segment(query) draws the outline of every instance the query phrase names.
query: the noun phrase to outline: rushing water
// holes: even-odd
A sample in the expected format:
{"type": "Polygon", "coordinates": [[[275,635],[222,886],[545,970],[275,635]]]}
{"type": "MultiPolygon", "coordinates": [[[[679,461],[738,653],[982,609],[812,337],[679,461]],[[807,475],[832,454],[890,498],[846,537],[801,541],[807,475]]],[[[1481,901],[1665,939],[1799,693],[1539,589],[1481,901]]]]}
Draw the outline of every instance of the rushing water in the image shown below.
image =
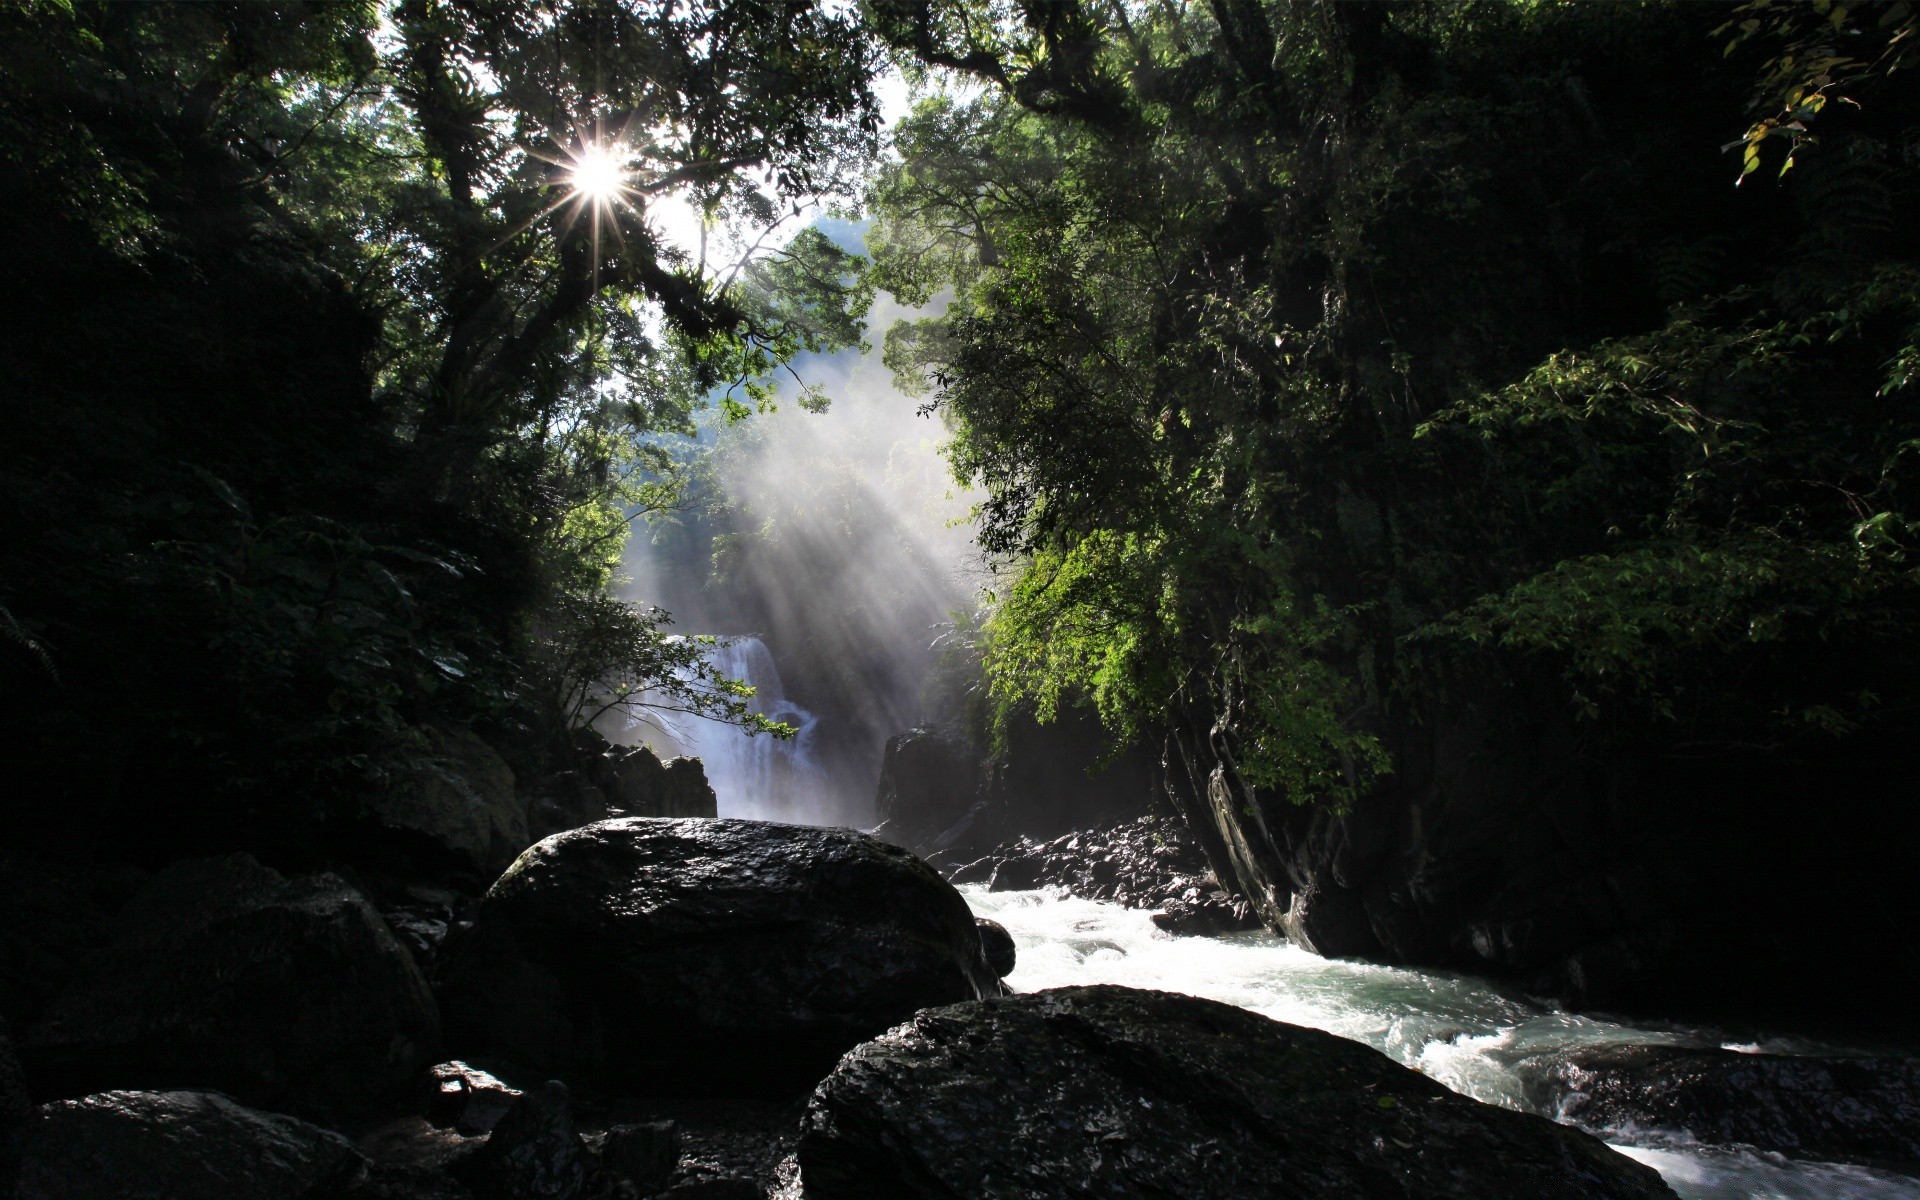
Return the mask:
{"type": "Polygon", "coordinates": [[[785,696],[783,681],[767,646],[759,637],[741,636],[725,639],[706,656],[721,676],[746,682],[755,689],[750,709],[796,728],[793,739],[777,739],[767,735],[748,736],[738,728],[715,720],[650,713],[645,722],[669,739],[665,753],[699,756],[715,792],[718,816],[820,824],[823,799],[830,789],[815,754],[817,717],[785,696]]]}
{"type": "MultiPolygon", "coordinates": [[[[1632,1026],[1560,1011],[1471,976],[1318,958],[1261,932],[1206,938],[1170,937],[1153,926],[1147,913],[1042,891],[990,893],[977,886],[962,888],[975,912],[1005,924],[1018,945],[1018,964],[1009,982],[1021,991],[1090,983],[1112,983],[1192,994],[1231,1003],[1274,1018],[1359,1040],[1469,1096],[1513,1108],[1527,1108],[1523,1062],[1546,1051],[1582,1044],[1634,1042],[1697,1043],[1703,1032],[1675,1026],[1632,1026]]],[[[1855,1166],[1799,1162],[1735,1147],[1704,1146],[1657,1130],[1596,1130],[1618,1149],[1655,1167],[1687,1200],[1920,1200],[1920,1180],[1855,1166]]],[[[1813,1044],[1786,1041],[1736,1048],[1790,1053],[1820,1050],[1813,1044]]]]}

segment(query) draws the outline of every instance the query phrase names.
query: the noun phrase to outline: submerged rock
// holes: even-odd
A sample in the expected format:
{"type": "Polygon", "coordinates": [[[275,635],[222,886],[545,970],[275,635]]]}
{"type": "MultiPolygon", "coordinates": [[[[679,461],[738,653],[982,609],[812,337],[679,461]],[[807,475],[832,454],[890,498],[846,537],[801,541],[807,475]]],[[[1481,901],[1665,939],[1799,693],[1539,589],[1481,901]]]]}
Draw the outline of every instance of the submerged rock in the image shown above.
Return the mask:
{"type": "Polygon", "coordinates": [[[19,1200],[330,1200],[364,1179],[367,1162],[343,1137],[292,1117],[253,1111],[215,1093],[116,1091],[43,1105],[29,1117],[19,1180],[19,1200]]]}
{"type": "Polygon", "coordinates": [[[152,879],[127,906],[113,941],[89,959],[25,1040],[23,1051],[39,1096],[77,1096],[117,1088],[212,1088],[252,1104],[321,1117],[358,1110],[405,1092],[436,1052],[439,1032],[436,1004],[412,958],[362,895],[332,874],[289,879],[242,854],[175,864],[152,879]]]}
{"type": "Polygon", "coordinates": [[[1920,1061],[1900,1058],[1822,1058],[1742,1053],[1720,1049],[1640,1044],[1587,1047],[1542,1064],[1534,1103],[1593,1128],[1635,1127],[1680,1131],[1704,1143],[1740,1143],[1800,1158],[1853,1162],[1909,1171],[1920,1165],[1920,1061]]]}
{"type": "Polygon", "coordinates": [[[929,867],[905,852],[852,831],[747,821],[627,818],[599,823],[548,838],[522,855],[479,904],[469,936],[448,951],[443,999],[454,1044],[500,1056],[535,1070],[633,1093],[774,1094],[814,1084],[844,1051],[924,1007],[998,993],[1001,987],[984,962],[973,916],[962,898],[929,867]]]}
{"type": "Polygon", "coordinates": [[[1353,1198],[1672,1198],[1658,1174],[1575,1129],[1467,1099],[1357,1043],[1195,997],[1103,986],[1049,991],[929,1010],[848,1054],[816,1091],[804,1120],[798,1154],[806,1200],[1062,1198],[1222,1200],[1349,1200],[1353,1198]]]}

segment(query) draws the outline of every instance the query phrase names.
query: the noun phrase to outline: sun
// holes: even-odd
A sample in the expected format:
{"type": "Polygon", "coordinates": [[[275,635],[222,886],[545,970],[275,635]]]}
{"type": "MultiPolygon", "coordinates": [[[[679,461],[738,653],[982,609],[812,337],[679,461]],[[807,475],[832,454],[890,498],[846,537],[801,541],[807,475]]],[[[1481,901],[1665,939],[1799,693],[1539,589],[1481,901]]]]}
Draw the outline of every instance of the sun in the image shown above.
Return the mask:
{"type": "Polygon", "coordinates": [[[626,186],[628,174],[621,162],[604,148],[596,145],[588,145],[574,158],[569,169],[569,181],[576,195],[591,202],[603,204],[616,200],[626,186]]]}

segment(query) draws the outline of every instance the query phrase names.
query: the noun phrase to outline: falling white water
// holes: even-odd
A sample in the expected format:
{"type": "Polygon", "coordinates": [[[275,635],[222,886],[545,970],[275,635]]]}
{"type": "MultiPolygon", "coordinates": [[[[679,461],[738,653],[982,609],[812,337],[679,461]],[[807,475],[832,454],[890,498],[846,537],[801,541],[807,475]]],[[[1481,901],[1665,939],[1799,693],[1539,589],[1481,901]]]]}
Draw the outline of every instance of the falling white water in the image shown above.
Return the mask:
{"type": "MultiPolygon", "coordinates": [[[[1630,1025],[1568,1013],[1471,976],[1320,958],[1264,933],[1172,938],[1155,928],[1146,912],[1040,891],[990,893],[970,885],[961,889],[977,914],[1000,921],[1015,938],[1018,960],[1008,982],[1020,991],[1108,982],[1202,996],[1362,1042],[1468,1096],[1512,1108],[1528,1109],[1526,1076],[1536,1055],[1579,1045],[1638,1041],[1697,1044],[1706,1032],[1677,1026],[1630,1025]]],[[[1920,1200],[1920,1179],[1855,1166],[1800,1162],[1744,1147],[1704,1145],[1662,1130],[1594,1129],[1619,1151],[1654,1166],[1684,1200],[1920,1200]]],[[[1780,1053],[1818,1053],[1831,1047],[1781,1040],[1757,1048],[1780,1053]]]]}
{"type": "Polygon", "coordinates": [[[776,665],[765,643],[758,637],[742,636],[724,639],[708,653],[708,660],[721,676],[744,681],[756,690],[750,704],[752,711],[797,728],[795,737],[783,740],[764,733],[749,737],[741,728],[711,720],[679,716],[668,719],[648,717],[673,743],[666,751],[700,757],[716,795],[718,816],[820,824],[829,811],[829,783],[814,755],[816,717],[806,709],[788,700],[776,665]]]}

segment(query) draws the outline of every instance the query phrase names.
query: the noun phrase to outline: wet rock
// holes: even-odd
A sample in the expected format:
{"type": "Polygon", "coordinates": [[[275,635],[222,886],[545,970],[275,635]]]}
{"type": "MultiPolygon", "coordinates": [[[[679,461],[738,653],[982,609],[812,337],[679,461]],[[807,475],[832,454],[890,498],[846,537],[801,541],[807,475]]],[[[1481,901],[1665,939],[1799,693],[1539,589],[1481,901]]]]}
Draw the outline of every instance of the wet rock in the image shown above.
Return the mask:
{"type": "Polygon", "coordinates": [[[372,814],[381,825],[423,836],[479,869],[499,870],[530,843],[526,802],[516,793],[513,770],[490,745],[469,730],[456,726],[430,726],[427,730],[430,746],[425,768],[417,779],[384,791],[369,803],[372,814]]]}
{"type": "Polygon", "coordinates": [[[690,757],[674,758],[662,762],[650,748],[643,745],[611,747],[595,761],[593,775],[611,810],[622,816],[664,817],[716,817],[717,800],[699,759],[690,757]]]}
{"type": "Polygon", "coordinates": [[[268,1200],[330,1200],[365,1179],[367,1162],[343,1137],[291,1117],[250,1110],[214,1093],[118,1091],[41,1105],[29,1118],[19,1181],[19,1200],[268,1200]]]}
{"type": "Polygon", "coordinates": [[[848,1054],[816,1091],[803,1124],[798,1156],[807,1199],[1101,1197],[1105,1200],[1176,1196],[1188,1200],[1349,1200],[1354,1197],[1484,1200],[1489,1197],[1634,1198],[1673,1197],[1656,1173],[1573,1128],[1469,1100],[1359,1044],[1195,997],[1106,986],[1055,990],[929,1010],[848,1054]]]}
{"type": "Polygon", "coordinates": [[[847,1049],[924,1007],[998,992],[1001,987],[983,962],[973,915],[953,888],[912,855],[851,831],[748,821],[629,818],[598,823],[549,838],[522,855],[481,901],[470,936],[448,954],[443,1000],[453,1043],[606,1089],[662,1093],[769,1094],[811,1086],[847,1049]]]}
{"type": "Polygon", "coordinates": [[[1017,949],[1013,938],[1002,924],[985,918],[976,918],[976,925],[980,935],[985,961],[998,977],[1004,978],[1014,971],[1017,960],[1017,949]]]}
{"type": "Polygon", "coordinates": [[[978,765],[973,753],[962,743],[927,728],[914,728],[891,736],[886,743],[876,797],[876,813],[881,824],[874,834],[889,842],[917,852],[925,852],[940,835],[968,816],[976,801],[978,765]]]}
{"type": "Polygon", "coordinates": [[[568,771],[541,778],[530,788],[527,802],[530,841],[537,841],[556,833],[606,819],[610,814],[605,794],[578,772],[568,771]]]}
{"type": "Polygon", "coordinates": [[[491,1131],[523,1094],[487,1072],[457,1060],[432,1066],[427,1075],[427,1119],[437,1126],[449,1127],[466,1136],[476,1136],[491,1131]]]}
{"type": "Polygon", "coordinates": [[[1170,934],[1210,935],[1259,928],[1259,919],[1244,900],[1227,892],[1216,882],[1202,853],[1179,822],[1151,816],[1098,829],[1067,834],[1046,842],[1019,841],[1003,844],[981,859],[960,866],[948,876],[956,884],[985,882],[991,891],[1026,890],[1043,886],[1057,886],[1081,897],[1158,911],[1153,922],[1170,934]]]}
{"type": "Polygon", "coordinates": [[[247,1103],[324,1119],[405,1093],[438,1048],[437,1007],[415,963],[364,897],[332,874],[289,879],[243,855],[177,863],[153,878],[126,908],[113,941],[90,958],[24,1041],[23,1054],[38,1095],[71,1097],[117,1088],[204,1088],[221,1090],[247,1103]]]}
{"type": "Polygon", "coordinates": [[[569,1092],[564,1083],[552,1080],[521,1095],[498,1123],[479,1152],[459,1164],[454,1173],[484,1200],[573,1200],[585,1192],[589,1176],[587,1150],[573,1121],[569,1092]]]}
{"type": "Polygon", "coordinates": [[[633,1183],[643,1195],[662,1190],[671,1181],[679,1162],[681,1147],[680,1129],[673,1121],[655,1121],[646,1123],[615,1125],[607,1130],[600,1151],[601,1159],[609,1169],[633,1183]]]}
{"type": "Polygon", "coordinates": [[[1631,1126],[1681,1131],[1702,1142],[1745,1144],[1799,1158],[1852,1162],[1909,1171],[1920,1165],[1920,1060],[1897,1058],[1814,1058],[1656,1045],[1618,1045],[1585,1048],[1526,1072],[1543,1080],[1531,1098],[1545,1111],[1555,1111],[1592,1129],[1631,1126]]]}
{"type": "Polygon", "coordinates": [[[18,1170],[22,1129],[31,1105],[24,1076],[14,1052],[6,1022],[0,1017],[0,1198],[11,1197],[18,1170]]]}

